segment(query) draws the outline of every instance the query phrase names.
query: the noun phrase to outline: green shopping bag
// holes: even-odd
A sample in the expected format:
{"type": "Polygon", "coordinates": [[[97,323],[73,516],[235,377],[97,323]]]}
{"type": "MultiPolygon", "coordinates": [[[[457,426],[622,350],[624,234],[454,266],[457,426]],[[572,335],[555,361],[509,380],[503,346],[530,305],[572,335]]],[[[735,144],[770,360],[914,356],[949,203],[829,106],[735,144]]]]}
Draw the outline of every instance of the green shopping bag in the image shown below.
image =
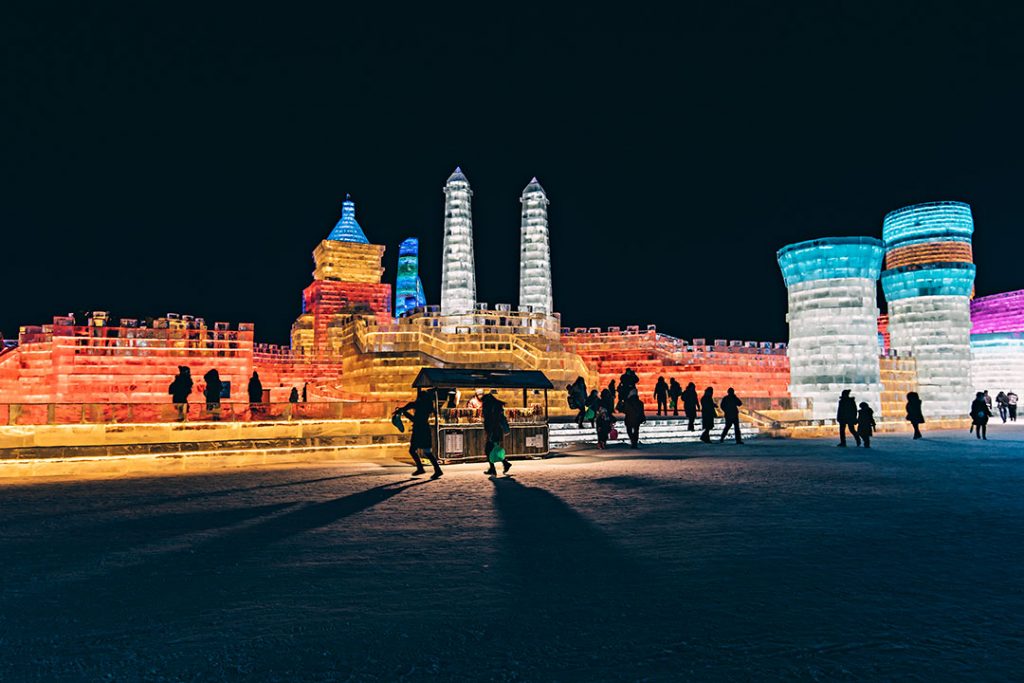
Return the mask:
{"type": "Polygon", "coordinates": [[[494,446],[488,455],[488,459],[491,464],[496,463],[505,459],[506,453],[505,449],[499,444],[494,446]]]}
{"type": "Polygon", "coordinates": [[[587,409],[584,415],[584,421],[590,421],[595,419],[595,411],[591,408],[587,408],[587,409]]]}

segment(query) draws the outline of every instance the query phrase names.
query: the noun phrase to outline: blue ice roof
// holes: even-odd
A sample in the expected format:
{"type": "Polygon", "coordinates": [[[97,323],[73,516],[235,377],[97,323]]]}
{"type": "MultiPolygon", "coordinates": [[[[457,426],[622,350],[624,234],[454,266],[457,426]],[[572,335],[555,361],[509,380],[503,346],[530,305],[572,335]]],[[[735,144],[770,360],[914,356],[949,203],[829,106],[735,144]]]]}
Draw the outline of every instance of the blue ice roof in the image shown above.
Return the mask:
{"type": "Polygon", "coordinates": [[[350,242],[367,244],[368,240],[355,217],[355,205],[347,193],[346,198],[342,205],[342,212],[341,217],[328,236],[327,240],[350,242]]]}

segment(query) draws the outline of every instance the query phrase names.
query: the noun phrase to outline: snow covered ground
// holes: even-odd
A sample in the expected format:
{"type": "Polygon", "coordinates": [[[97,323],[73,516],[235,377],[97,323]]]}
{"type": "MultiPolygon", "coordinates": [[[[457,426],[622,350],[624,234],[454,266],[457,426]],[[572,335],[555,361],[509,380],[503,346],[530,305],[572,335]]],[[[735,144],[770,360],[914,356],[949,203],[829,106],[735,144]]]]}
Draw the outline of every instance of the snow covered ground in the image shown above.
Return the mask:
{"type": "Polygon", "coordinates": [[[880,437],[870,452],[819,441],[778,441],[590,452],[544,461],[514,463],[513,478],[488,479],[479,465],[452,466],[440,481],[412,479],[404,468],[348,465],[225,470],[160,477],[38,482],[0,487],[0,680],[222,681],[449,680],[1019,680],[1024,652],[1024,430],[993,425],[988,443],[962,433],[933,434],[918,443],[904,435],[880,437]]]}

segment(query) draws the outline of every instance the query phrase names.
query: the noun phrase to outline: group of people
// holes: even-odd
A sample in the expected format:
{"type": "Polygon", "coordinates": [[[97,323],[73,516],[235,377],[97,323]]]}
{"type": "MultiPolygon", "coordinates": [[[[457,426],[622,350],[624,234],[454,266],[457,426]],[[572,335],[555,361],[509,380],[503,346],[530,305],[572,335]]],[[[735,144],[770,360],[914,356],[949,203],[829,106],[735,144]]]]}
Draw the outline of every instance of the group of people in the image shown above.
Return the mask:
{"type": "MultiPolygon", "coordinates": [[[[617,382],[613,379],[600,393],[595,389],[588,394],[585,379],[579,376],[572,384],[566,386],[568,406],[577,411],[576,424],[581,429],[588,420],[596,430],[599,449],[606,448],[608,440],[617,438],[615,427],[615,412],[621,412],[631,448],[639,448],[640,427],[646,420],[645,407],[638,391],[639,378],[632,368],[627,368],[617,382]]],[[[674,416],[679,416],[680,405],[688,422],[689,431],[694,431],[698,409],[702,419],[701,441],[709,443],[719,407],[725,420],[725,427],[718,441],[723,442],[732,428],[737,444],[743,444],[739,419],[739,409],[743,403],[731,387],[719,405],[715,403],[713,387],[707,387],[700,399],[693,381],[684,388],[672,377],[667,383],[662,375],[655,385],[653,396],[657,404],[657,416],[668,416],[670,407],[674,416]]]]}
{"type": "MultiPolygon", "coordinates": [[[[178,366],[178,373],[171,382],[168,392],[177,411],[177,421],[186,421],[188,414],[188,399],[195,387],[189,366],[178,366]]],[[[207,411],[215,421],[220,419],[221,399],[224,395],[226,384],[220,377],[217,369],[211,369],[204,374],[203,379],[205,385],[202,389],[207,411]]],[[[255,411],[259,405],[264,404],[263,383],[255,370],[248,381],[247,392],[250,408],[255,411]]],[[[299,403],[300,393],[297,387],[292,387],[289,398],[290,403],[299,403]]],[[[304,383],[301,390],[301,402],[306,403],[308,396],[308,383],[304,383]]]]}
{"type": "MultiPolygon", "coordinates": [[[[970,431],[976,434],[976,438],[987,440],[987,427],[988,421],[993,415],[992,411],[993,403],[990,393],[986,390],[977,393],[971,405],[970,416],[972,421],[970,431]]],[[[995,401],[998,413],[1003,423],[1008,421],[1016,422],[1018,397],[1014,391],[1000,391],[996,396],[995,401]]]]}
{"type": "MultiPolygon", "coordinates": [[[[412,423],[409,451],[416,466],[413,476],[425,474],[423,459],[428,460],[433,468],[432,479],[437,479],[443,475],[437,456],[433,451],[430,423],[430,417],[436,413],[438,394],[436,389],[424,390],[419,388],[414,400],[396,409],[392,415],[392,422],[400,427],[402,416],[412,423]]],[[[504,437],[510,433],[510,428],[504,409],[506,403],[498,399],[494,392],[487,393],[478,387],[466,407],[478,407],[481,412],[485,436],[484,453],[488,459],[489,466],[485,473],[490,476],[497,476],[496,464],[501,461],[504,475],[513,467],[506,457],[503,445],[504,437]]]]}

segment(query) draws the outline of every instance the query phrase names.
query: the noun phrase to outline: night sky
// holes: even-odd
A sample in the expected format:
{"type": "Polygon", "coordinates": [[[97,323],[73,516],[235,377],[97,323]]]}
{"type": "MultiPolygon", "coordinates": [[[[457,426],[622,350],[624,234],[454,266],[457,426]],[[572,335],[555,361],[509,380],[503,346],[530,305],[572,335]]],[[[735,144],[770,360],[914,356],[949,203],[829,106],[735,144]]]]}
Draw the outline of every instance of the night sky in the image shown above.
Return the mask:
{"type": "Polygon", "coordinates": [[[913,202],[949,199],[967,201],[974,208],[978,295],[1022,288],[1020,199],[1024,180],[1024,39],[1020,11],[926,3],[904,10],[891,3],[819,3],[798,10],[783,3],[708,3],[669,14],[638,3],[561,12],[544,3],[516,3],[500,13],[433,4],[412,15],[392,4],[371,15],[340,8],[333,14],[241,4],[233,12],[207,4],[156,3],[64,10],[23,2],[0,19],[0,122],[1,330],[10,338],[21,324],[40,324],[65,311],[110,310],[118,318],[190,312],[214,320],[255,322],[259,341],[285,342],[312,270],[311,250],[332,228],[348,191],[369,241],[387,245],[385,279],[394,281],[398,242],[411,235],[421,239],[421,271],[429,303],[439,303],[444,180],[460,164],[472,184],[479,300],[515,304],[518,290],[519,193],[534,174],[549,193],[556,308],[568,327],[657,323],[660,330],[683,337],[785,340],[785,292],[773,254],[786,243],[832,235],[880,235],[884,213],[913,202]]]}

